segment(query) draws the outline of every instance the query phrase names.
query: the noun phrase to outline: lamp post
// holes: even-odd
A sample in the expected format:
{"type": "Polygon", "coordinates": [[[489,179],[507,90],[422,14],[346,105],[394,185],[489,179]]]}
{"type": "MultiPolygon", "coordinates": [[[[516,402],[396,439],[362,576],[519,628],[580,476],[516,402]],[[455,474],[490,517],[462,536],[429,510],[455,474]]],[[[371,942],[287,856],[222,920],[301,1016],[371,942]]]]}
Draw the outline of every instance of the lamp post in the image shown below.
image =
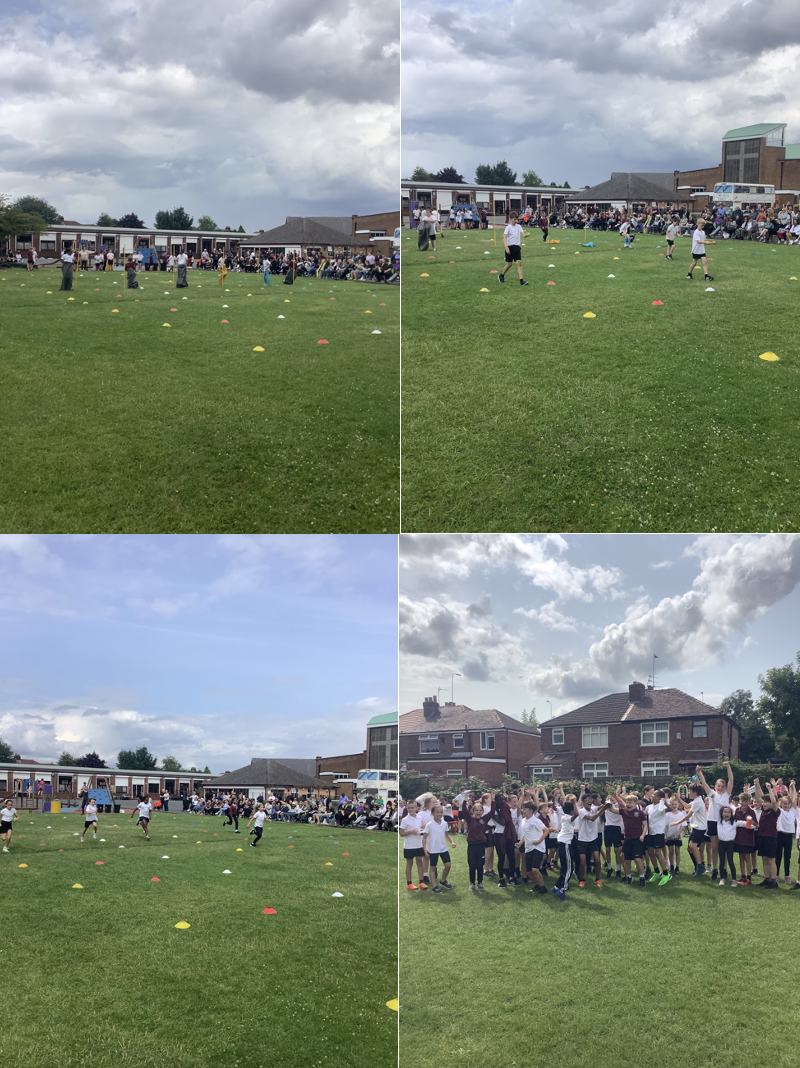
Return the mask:
{"type": "Polygon", "coordinates": [[[553,714],[552,711],[552,705],[551,701],[546,699],[546,703],[549,705],[550,709],[550,717],[551,719],[553,714]]]}
{"type": "Polygon", "coordinates": [[[458,676],[459,677],[464,677],[460,674],[462,673],[454,672],[451,675],[451,702],[454,703],[454,696],[453,698],[454,690],[454,677],[458,676]]]}

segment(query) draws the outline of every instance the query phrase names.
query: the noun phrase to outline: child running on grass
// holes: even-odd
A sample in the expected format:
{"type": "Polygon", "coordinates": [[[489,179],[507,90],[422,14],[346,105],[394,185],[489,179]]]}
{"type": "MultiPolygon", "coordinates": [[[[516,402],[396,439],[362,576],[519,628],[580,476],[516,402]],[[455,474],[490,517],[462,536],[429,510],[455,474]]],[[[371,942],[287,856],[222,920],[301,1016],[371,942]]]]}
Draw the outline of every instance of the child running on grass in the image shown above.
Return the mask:
{"type": "Polygon", "coordinates": [[[12,799],[8,797],[0,814],[0,838],[3,842],[3,852],[9,852],[8,848],[11,838],[13,822],[19,818],[17,811],[14,807],[12,799]]]}
{"type": "Polygon", "coordinates": [[[262,802],[249,820],[247,825],[248,833],[251,824],[255,824],[253,833],[255,837],[254,841],[249,842],[250,847],[256,847],[263,833],[263,824],[269,817],[262,802]]]}
{"type": "Polygon", "coordinates": [[[93,837],[97,841],[97,827],[98,811],[96,799],[90,798],[84,810],[85,820],[84,830],[80,838],[80,843],[84,842],[86,832],[89,827],[93,827],[93,837]]]}
{"type": "Polygon", "coordinates": [[[705,224],[702,220],[698,220],[697,227],[693,233],[692,248],[692,262],[686,277],[691,280],[693,271],[697,265],[698,262],[702,261],[705,280],[710,281],[714,280],[708,273],[707,262],[705,248],[705,224]]]}
{"type": "Polygon", "coordinates": [[[416,800],[409,800],[406,805],[407,815],[401,820],[399,833],[404,842],[404,857],[406,861],[406,874],[407,890],[423,890],[428,888],[423,880],[424,860],[425,852],[422,835],[423,821],[419,814],[416,800]],[[414,862],[416,862],[418,877],[418,884],[413,883],[412,874],[414,862]]]}
{"type": "Polygon", "coordinates": [[[519,277],[520,285],[528,284],[523,278],[523,271],[521,259],[521,242],[523,229],[518,223],[518,212],[514,210],[510,213],[509,222],[504,231],[503,237],[504,243],[506,265],[498,275],[498,282],[504,283],[505,275],[512,263],[516,262],[519,277]]]}
{"type": "Polygon", "coordinates": [[[668,249],[665,259],[669,260],[673,260],[673,255],[675,239],[678,233],[678,224],[676,219],[674,216],[670,221],[666,231],[666,237],[668,249]]]}
{"type": "MultiPolygon", "coordinates": [[[[145,835],[146,840],[150,840],[148,829],[152,808],[152,803],[148,800],[141,800],[131,814],[131,819],[138,812],[137,825],[141,825],[145,835]]],[[[88,813],[88,804],[86,810],[88,813]]]]}
{"type": "Polygon", "coordinates": [[[422,831],[425,855],[429,865],[428,869],[432,880],[432,893],[442,894],[442,887],[449,889],[453,888],[447,879],[451,865],[451,860],[447,845],[454,849],[456,844],[451,837],[449,825],[443,819],[443,806],[436,804],[431,811],[431,820],[427,822],[422,831]],[[443,863],[442,880],[438,883],[438,863],[440,859],[443,863]]]}

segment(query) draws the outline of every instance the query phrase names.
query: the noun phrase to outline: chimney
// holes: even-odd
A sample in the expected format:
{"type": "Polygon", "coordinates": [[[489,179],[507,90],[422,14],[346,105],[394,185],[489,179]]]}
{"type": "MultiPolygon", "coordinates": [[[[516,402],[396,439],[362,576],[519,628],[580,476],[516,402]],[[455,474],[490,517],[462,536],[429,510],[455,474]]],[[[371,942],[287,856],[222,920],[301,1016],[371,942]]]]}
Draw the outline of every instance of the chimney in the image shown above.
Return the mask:
{"type": "Polygon", "coordinates": [[[632,682],[629,686],[629,700],[634,703],[642,701],[645,694],[645,685],[640,682],[632,682]]]}
{"type": "Polygon", "coordinates": [[[423,705],[424,718],[427,720],[432,720],[438,718],[439,714],[439,708],[438,699],[435,697],[424,698],[423,705]]]}

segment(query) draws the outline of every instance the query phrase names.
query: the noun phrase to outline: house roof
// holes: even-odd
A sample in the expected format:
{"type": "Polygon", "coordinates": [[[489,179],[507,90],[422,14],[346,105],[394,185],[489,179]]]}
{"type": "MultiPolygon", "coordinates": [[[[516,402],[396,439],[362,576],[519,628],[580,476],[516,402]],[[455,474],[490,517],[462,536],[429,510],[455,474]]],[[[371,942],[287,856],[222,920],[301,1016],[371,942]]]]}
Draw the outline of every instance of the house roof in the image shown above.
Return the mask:
{"type": "Polygon", "coordinates": [[[326,787],[330,784],[312,775],[276,760],[265,758],[254,758],[248,766],[214,777],[208,781],[207,786],[257,786],[268,787],[303,786],[326,787]]]}
{"type": "MultiPolygon", "coordinates": [[[[314,222],[350,236],[353,231],[353,220],[351,216],[345,217],[308,217],[314,222]]],[[[287,217],[286,222],[287,224],[303,217],[287,217]]]]}
{"type": "Polygon", "coordinates": [[[439,714],[434,719],[425,719],[423,708],[418,708],[399,717],[400,734],[425,733],[440,731],[479,730],[494,729],[509,729],[538,736],[541,731],[530,727],[495,709],[474,710],[465,705],[448,704],[439,706],[439,714]]]}
{"type": "Polygon", "coordinates": [[[631,703],[628,692],[610,694],[586,705],[546,721],[544,727],[568,725],[642,721],[662,719],[691,718],[705,718],[724,715],[718,709],[675,688],[645,690],[643,700],[631,703]]]}
{"type": "Polygon", "coordinates": [[[398,714],[397,712],[375,715],[368,722],[367,726],[393,725],[398,723],[398,714]]]}
{"type": "Polygon", "coordinates": [[[98,768],[70,765],[60,765],[54,762],[40,762],[26,759],[22,759],[18,762],[0,762],[0,775],[10,770],[17,771],[22,771],[30,767],[42,772],[68,774],[111,776],[115,775],[124,776],[141,776],[186,778],[191,777],[203,778],[212,774],[198,771],[191,771],[184,769],[178,772],[165,771],[161,769],[122,769],[111,766],[103,768],[98,768]]]}
{"type": "Polygon", "coordinates": [[[683,194],[663,187],[634,173],[624,172],[615,172],[609,181],[579,191],[567,197],[569,202],[608,203],[613,202],[676,201],[686,201],[690,199],[683,194]]]}
{"type": "Polygon", "coordinates": [[[763,123],[749,126],[728,131],[723,136],[723,141],[731,139],[754,137],[762,137],[774,130],[786,127],[784,123],[763,123]]]}
{"type": "Polygon", "coordinates": [[[636,177],[649,182],[666,190],[671,192],[674,187],[674,174],[671,172],[612,172],[611,177],[613,179],[619,175],[623,175],[626,173],[631,173],[636,177]]]}
{"type": "Polygon", "coordinates": [[[355,246],[367,246],[369,242],[338,229],[325,225],[318,220],[310,217],[288,217],[283,225],[261,233],[243,238],[239,243],[243,246],[306,246],[310,245],[355,246]]]}

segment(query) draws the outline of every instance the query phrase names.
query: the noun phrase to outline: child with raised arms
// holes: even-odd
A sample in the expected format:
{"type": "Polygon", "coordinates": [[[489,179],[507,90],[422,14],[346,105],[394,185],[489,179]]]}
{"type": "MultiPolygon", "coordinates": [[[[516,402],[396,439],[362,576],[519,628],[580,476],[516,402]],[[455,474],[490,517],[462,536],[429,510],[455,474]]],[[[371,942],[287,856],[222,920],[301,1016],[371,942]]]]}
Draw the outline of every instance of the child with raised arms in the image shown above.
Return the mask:
{"type": "Polygon", "coordinates": [[[431,810],[431,819],[422,827],[423,846],[432,882],[432,893],[442,894],[441,886],[448,890],[453,888],[447,879],[451,865],[451,860],[447,845],[454,849],[456,844],[450,834],[450,828],[443,818],[444,813],[442,805],[434,804],[431,810]],[[438,882],[438,863],[440,859],[443,863],[442,880],[438,882]]]}
{"type": "Polygon", "coordinates": [[[581,888],[585,887],[587,861],[593,861],[595,868],[595,885],[601,888],[600,873],[600,855],[597,840],[596,822],[602,813],[602,809],[596,807],[593,803],[592,796],[587,793],[582,796],[576,818],[577,834],[577,847],[579,874],[579,884],[581,888]]]}
{"type": "Polygon", "coordinates": [[[735,853],[735,836],[738,828],[733,809],[730,805],[724,805],[718,810],[717,830],[718,841],[717,846],[719,886],[726,886],[727,865],[730,865],[732,878],[731,887],[737,887],[738,883],[734,857],[735,853]]]}
{"type": "Polygon", "coordinates": [[[665,843],[668,851],[669,871],[671,875],[679,874],[680,864],[680,852],[682,845],[683,826],[678,822],[683,812],[683,802],[677,794],[669,799],[668,812],[665,830],[665,843]]]}
{"type": "Polygon", "coordinates": [[[758,778],[754,778],[755,792],[756,801],[761,803],[758,838],[758,855],[763,858],[764,880],[758,886],[769,889],[778,888],[776,863],[778,823],[778,800],[774,789],[770,783],[768,787],[768,800],[764,795],[758,778]]]}
{"type": "Polygon", "coordinates": [[[639,806],[637,796],[631,795],[623,796],[620,786],[616,786],[615,798],[623,823],[623,862],[625,877],[624,881],[628,885],[632,885],[631,860],[636,864],[640,887],[645,887],[644,841],[647,830],[647,816],[645,810],[639,806]]]}
{"type": "Polygon", "coordinates": [[[577,804],[572,800],[566,799],[560,807],[561,817],[561,825],[558,835],[558,844],[560,867],[560,873],[555,886],[551,888],[551,892],[562,900],[566,900],[566,895],[573,869],[573,862],[572,843],[574,835],[574,823],[577,813],[577,804]]]}
{"type": "Polygon", "coordinates": [[[617,878],[622,878],[623,824],[619,809],[615,803],[610,787],[608,787],[605,807],[604,820],[605,824],[604,835],[604,842],[606,849],[606,873],[609,878],[612,872],[611,857],[611,852],[613,848],[615,861],[615,874],[617,878]]]}
{"type": "Polygon", "coordinates": [[[516,846],[524,853],[525,872],[526,880],[529,874],[535,885],[531,892],[540,895],[546,894],[541,868],[546,857],[545,842],[549,833],[549,829],[538,814],[535,802],[529,798],[523,802],[520,836],[516,846]]]}
{"type": "Polygon", "coordinates": [[[792,798],[792,789],[795,783],[792,782],[789,791],[780,795],[778,803],[777,847],[776,854],[776,878],[780,880],[780,871],[782,861],[784,866],[784,880],[787,885],[791,885],[789,871],[792,850],[796,832],[796,806],[792,798]]]}
{"type": "Polygon", "coordinates": [[[718,858],[717,825],[720,808],[730,804],[734,781],[733,772],[727,759],[723,764],[727,769],[727,782],[717,778],[713,790],[705,779],[700,765],[696,766],[697,781],[708,797],[706,834],[710,844],[712,872],[711,877],[716,879],[718,872],[718,858]]]}
{"type": "Polygon", "coordinates": [[[469,889],[474,892],[476,888],[476,878],[478,892],[483,890],[483,879],[485,871],[485,859],[487,844],[487,832],[491,818],[493,805],[485,812],[483,801],[476,801],[469,808],[469,801],[465,799],[461,811],[461,816],[467,823],[467,854],[470,883],[469,889]]]}
{"type": "Polygon", "coordinates": [[[407,889],[411,890],[428,889],[423,881],[424,859],[425,853],[422,836],[423,822],[419,814],[416,800],[409,800],[406,805],[407,813],[401,821],[399,833],[404,845],[404,857],[406,861],[406,877],[407,889]],[[418,884],[414,884],[412,877],[413,868],[415,861],[418,875],[418,884]]]}

